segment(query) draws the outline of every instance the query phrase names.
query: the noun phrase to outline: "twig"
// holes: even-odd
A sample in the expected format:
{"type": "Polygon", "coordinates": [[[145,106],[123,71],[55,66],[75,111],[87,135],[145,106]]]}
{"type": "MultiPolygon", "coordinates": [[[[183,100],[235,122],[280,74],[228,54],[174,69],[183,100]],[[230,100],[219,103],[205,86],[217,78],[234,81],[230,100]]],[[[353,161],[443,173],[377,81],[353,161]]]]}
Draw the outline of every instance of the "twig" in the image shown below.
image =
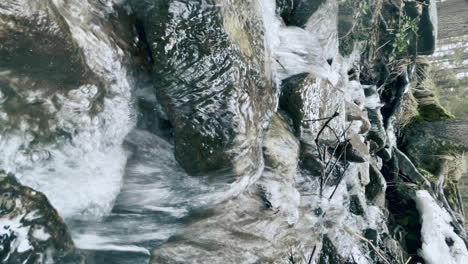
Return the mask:
{"type": "Polygon", "coordinates": [[[338,116],[339,116],[339,112],[338,111],[334,111],[336,112],[330,117],[325,120],[327,120],[323,126],[322,126],[317,135],[315,139],[315,142],[317,146],[319,152],[319,156],[321,159],[322,155],[320,149],[319,139],[324,130],[332,120],[338,116]]]}
{"type": "Polygon", "coordinates": [[[337,190],[337,189],[341,183],[341,182],[343,179],[345,174],[348,167],[348,165],[345,165],[345,167],[341,175],[340,176],[338,183],[336,184],[334,189],[328,200],[330,201],[333,197],[337,190]]]}
{"type": "MultiPolygon", "coordinates": [[[[323,126],[322,126],[315,139],[315,143],[317,148],[318,154],[319,157],[322,162],[325,160],[325,151],[326,151],[325,149],[322,157],[322,153],[320,145],[319,140],[319,139],[324,130],[332,120],[338,116],[339,116],[339,112],[337,111],[332,115],[334,116],[329,117],[323,126]]],[[[320,196],[321,198],[323,194],[323,190],[324,176],[325,172],[323,169],[320,176],[320,196]]]]}
{"type": "Polygon", "coordinates": [[[372,242],[364,237],[361,236],[355,233],[347,227],[345,225],[344,230],[347,232],[352,235],[353,235],[358,238],[368,243],[371,247],[382,260],[387,264],[391,264],[382,254],[379,249],[374,246],[372,242]]]}
{"type": "Polygon", "coordinates": [[[313,257],[315,253],[316,249],[316,245],[314,245],[313,250],[310,256],[307,264],[311,264],[312,263],[313,257]]]}
{"type": "Polygon", "coordinates": [[[405,263],[405,264],[409,264],[412,258],[411,255],[406,262],[405,263]]]}
{"type": "MultiPolygon", "coordinates": [[[[336,152],[336,151],[341,143],[341,138],[345,138],[347,132],[350,128],[353,122],[354,121],[351,121],[347,128],[343,131],[340,137],[337,137],[337,136],[333,129],[329,127],[334,133],[337,138],[337,142],[338,141],[332,154],[324,169],[325,173],[326,173],[330,164],[330,163],[336,152]]],[[[340,160],[343,153],[344,152],[341,152],[338,158],[333,165],[331,169],[327,174],[324,181],[324,185],[326,185],[329,178],[333,171],[336,166],[337,162],[340,160]]],[[[346,150],[346,148],[343,149],[346,150]]]]}
{"type": "MultiPolygon", "coordinates": [[[[324,180],[324,184],[326,185],[328,181],[328,180],[332,174],[337,164],[345,152],[347,147],[346,143],[344,148],[341,151],[337,159],[335,159],[335,161],[324,180]]],[[[340,144],[341,144],[341,142],[337,143],[340,144]]]]}
{"type": "Polygon", "coordinates": [[[330,201],[333,197],[336,191],[344,177],[344,176],[349,165],[347,164],[346,151],[347,147],[349,143],[348,140],[345,145],[343,150],[344,154],[344,160],[345,166],[343,171],[341,175],[340,176],[339,180],[334,189],[328,200],[330,201]]]}
{"type": "Polygon", "coordinates": [[[292,247],[290,247],[289,258],[288,257],[289,263],[293,264],[297,264],[296,263],[294,259],[294,255],[293,252],[292,247]]]}
{"type": "Polygon", "coordinates": [[[277,59],[275,57],[275,61],[285,70],[286,70],[285,66],[277,59]]]}

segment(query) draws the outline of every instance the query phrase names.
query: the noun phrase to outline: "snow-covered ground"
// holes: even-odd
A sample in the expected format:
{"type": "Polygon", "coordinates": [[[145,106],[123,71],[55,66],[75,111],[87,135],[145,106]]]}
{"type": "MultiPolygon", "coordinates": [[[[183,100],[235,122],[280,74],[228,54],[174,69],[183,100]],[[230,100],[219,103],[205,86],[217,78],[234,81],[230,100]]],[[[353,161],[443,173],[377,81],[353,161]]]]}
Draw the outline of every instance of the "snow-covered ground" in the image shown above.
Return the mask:
{"type": "Polygon", "coordinates": [[[422,230],[421,228],[422,242],[422,249],[418,252],[428,264],[464,264],[468,263],[468,252],[466,246],[463,241],[454,231],[450,223],[452,219],[446,210],[440,207],[427,191],[421,190],[416,192],[416,197],[415,201],[421,216],[422,230]]]}

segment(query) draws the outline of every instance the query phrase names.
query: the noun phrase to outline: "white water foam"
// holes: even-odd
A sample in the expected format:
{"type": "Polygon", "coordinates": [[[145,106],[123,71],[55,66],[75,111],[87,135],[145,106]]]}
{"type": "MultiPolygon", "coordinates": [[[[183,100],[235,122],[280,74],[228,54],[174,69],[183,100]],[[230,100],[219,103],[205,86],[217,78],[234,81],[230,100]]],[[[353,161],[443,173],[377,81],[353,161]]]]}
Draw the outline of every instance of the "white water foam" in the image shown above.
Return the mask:
{"type": "MultiPolygon", "coordinates": [[[[54,143],[31,146],[30,143],[34,138],[27,124],[21,125],[19,130],[3,135],[0,139],[0,166],[16,175],[21,182],[46,194],[54,207],[66,218],[98,218],[108,214],[120,189],[127,157],[122,145],[124,138],[134,125],[133,111],[131,97],[132,81],[128,74],[124,64],[124,53],[104,31],[104,27],[96,22],[96,17],[104,17],[105,11],[99,10],[87,1],[72,1],[52,0],[68,25],[75,41],[85,54],[86,62],[91,70],[104,82],[101,88],[91,84],[78,87],[64,95],[57,94],[59,107],[55,113],[54,120],[48,121],[52,126],[69,134],[71,138],[58,138],[54,143]],[[92,113],[91,108],[98,100],[102,100],[99,113],[92,113]],[[105,94],[104,98],[98,99],[98,94],[105,94]]],[[[44,98],[45,104],[54,105],[50,98],[44,98]]]]}

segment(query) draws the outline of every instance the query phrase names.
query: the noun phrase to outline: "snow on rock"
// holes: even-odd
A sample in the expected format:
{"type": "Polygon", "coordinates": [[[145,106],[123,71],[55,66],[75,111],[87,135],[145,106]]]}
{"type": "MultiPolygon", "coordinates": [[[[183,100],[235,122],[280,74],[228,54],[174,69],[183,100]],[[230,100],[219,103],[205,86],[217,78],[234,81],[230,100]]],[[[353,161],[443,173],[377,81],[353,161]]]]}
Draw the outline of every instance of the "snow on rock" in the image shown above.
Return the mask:
{"type": "Polygon", "coordinates": [[[416,192],[416,196],[415,201],[418,209],[421,215],[421,219],[422,227],[421,231],[422,239],[422,248],[419,252],[419,255],[429,264],[438,264],[442,263],[449,264],[464,264],[468,263],[468,251],[463,241],[454,231],[450,223],[451,222],[451,218],[447,211],[439,206],[427,191],[421,190],[416,192]]]}
{"type": "Polygon", "coordinates": [[[0,171],[0,263],[10,264],[17,263],[29,263],[34,264],[45,263],[74,264],[83,263],[83,257],[77,252],[69,235],[66,226],[55,210],[44,195],[29,188],[19,184],[13,176],[7,175],[0,171]]]}

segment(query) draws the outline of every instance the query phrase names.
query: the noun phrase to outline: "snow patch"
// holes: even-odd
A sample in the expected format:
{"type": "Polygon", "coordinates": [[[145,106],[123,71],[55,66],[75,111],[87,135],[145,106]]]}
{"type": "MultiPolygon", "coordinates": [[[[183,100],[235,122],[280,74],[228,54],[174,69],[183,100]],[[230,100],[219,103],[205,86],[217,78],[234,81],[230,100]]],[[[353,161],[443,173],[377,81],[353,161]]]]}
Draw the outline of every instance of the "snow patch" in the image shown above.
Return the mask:
{"type": "MultiPolygon", "coordinates": [[[[32,246],[29,241],[28,236],[29,231],[30,227],[25,226],[20,222],[24,215],[20,215],[11,219],[7,219],[3,218],[0,219],[0,238],[11,239],[10,250],[10,254],[14,252],[23,253],[32,250],[32,246]]],[[[0,247],[3,251],[4,244],[0,247]]]]}
{"type": "Polygon", "coordinates": [[[462,239],[454,232],[453,227],[449,224],[452,220],[447,211],[439,206],[427,191],[421,190],[416,192],[416,196],[415,200],[418,210],[421,215],[421,219],[422,227],[421,231],[422,239],[422,249],[420,249],[419,254],[428,264],[438,264],[442,263],[447,264],[464,264],[468,263],[468,251],[462,239]]]}

